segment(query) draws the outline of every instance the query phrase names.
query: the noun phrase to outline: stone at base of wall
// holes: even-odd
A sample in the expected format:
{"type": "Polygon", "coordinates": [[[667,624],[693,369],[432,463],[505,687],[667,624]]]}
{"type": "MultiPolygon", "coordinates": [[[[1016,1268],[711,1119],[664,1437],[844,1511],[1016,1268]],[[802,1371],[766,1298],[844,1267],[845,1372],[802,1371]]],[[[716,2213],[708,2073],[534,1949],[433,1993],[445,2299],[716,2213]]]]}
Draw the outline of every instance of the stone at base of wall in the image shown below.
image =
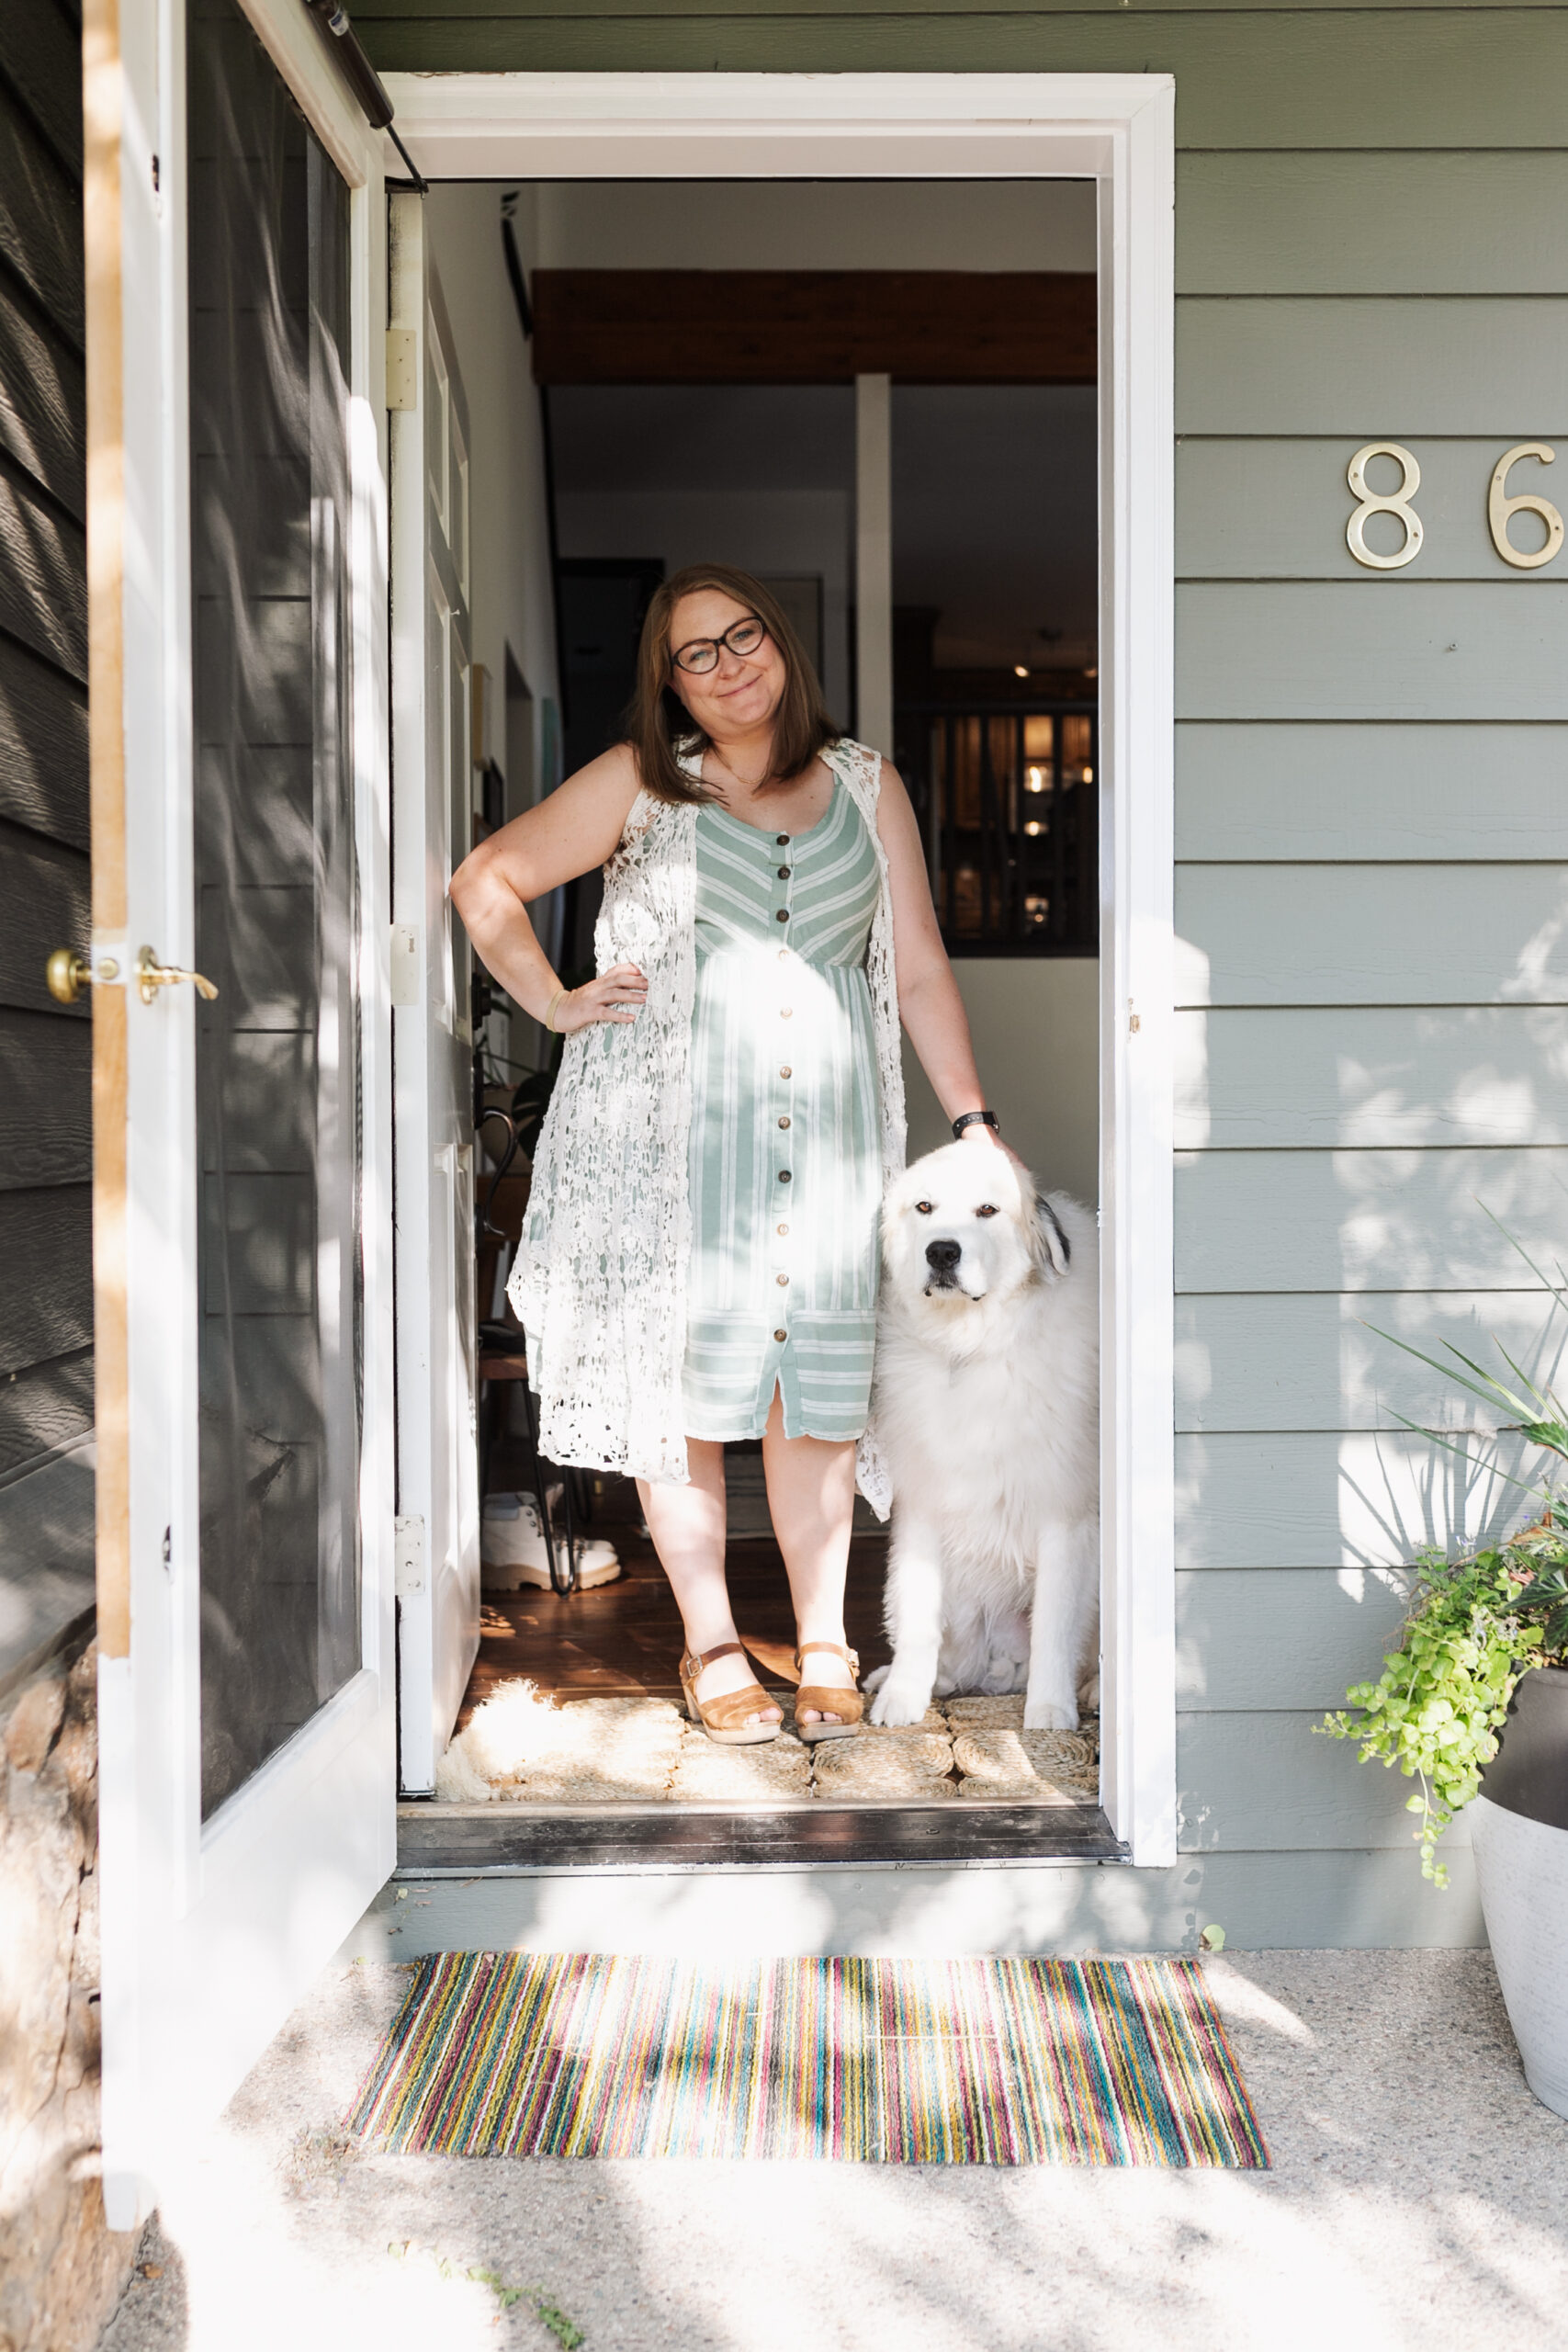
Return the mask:
{"type": "Polygon", "coordinates": [[[107,2231],[98,2180],[99,2120],[96,1645],[90,1643],[49,1662],[8,1699],[0,1724],[0,2352],[89,2352],[128,2278],[137,2241],[107,2231]]]}

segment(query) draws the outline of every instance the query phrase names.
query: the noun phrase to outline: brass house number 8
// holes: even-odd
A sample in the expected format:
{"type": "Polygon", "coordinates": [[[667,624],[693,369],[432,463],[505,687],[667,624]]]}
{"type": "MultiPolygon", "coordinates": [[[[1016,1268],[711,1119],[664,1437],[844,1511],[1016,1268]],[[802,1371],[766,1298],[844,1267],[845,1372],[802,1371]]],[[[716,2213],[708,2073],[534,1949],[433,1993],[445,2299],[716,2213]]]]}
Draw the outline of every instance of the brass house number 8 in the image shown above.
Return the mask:
{"type": "MultiPolygon", "coordinates": [[[[1351,458],[1346,479],[1358,503],[1347,524],[1347,542],[1353,558],[1367,568],[1391,571],[1414,561],[1424,542],[1424,526],[1411,503],[1421,483],[1420,469],[1413,453],[1403,446],[1387,440],[1365,445],[1351,458]],[[1396,516],[1404,529],[1403,545],[1391,554],[1381,554],[1367,546],[1363,531],[1368,517],[1381,513],[1396,516]],[[1370,489],[1364,472],[1369,460],[1386,456],[1400,466],[1402,477],[1396,491],[1383,495],[1370,489]]],[[[1488,489],[1487,514],[1490,534],[1498,556],[1512,568],[1531,571],[1551,562],[1563,547],[1564,525],[1558,509],[1539,493],[1507,496],[1506,484],[1510,469],[1517,460],[1532,457],[1547,466],[1554,462],[1556,450],[1543,443],[1527,443],[1509,447],[1496,462],[1488,489]],[[1530,552],[1522,551],[1509,539],[1509,520],[1517,513],[1537,515],[1547,530],[1544,545],[1530,552]]]]}

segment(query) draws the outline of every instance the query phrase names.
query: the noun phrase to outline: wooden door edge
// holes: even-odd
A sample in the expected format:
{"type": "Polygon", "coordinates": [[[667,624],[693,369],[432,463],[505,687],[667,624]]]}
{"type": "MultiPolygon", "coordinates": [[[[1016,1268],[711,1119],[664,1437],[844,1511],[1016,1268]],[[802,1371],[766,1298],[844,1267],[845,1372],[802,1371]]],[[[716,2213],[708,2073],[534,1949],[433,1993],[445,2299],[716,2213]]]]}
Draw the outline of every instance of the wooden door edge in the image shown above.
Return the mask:
{"type": "MultiPolygon", "coordinates": [[[[88,640],[92,910],[95,935],[124,933],[126,923],[124,638],[124,518],[123,328],[120,182],[124,95],[118,0],[83,0],[86,368],[88,640]]],[[[129,1657],[130,1624],[127,1298],[126,1295],[127,988],[122,984],[95,989],[93,1053],[95,1340],[96,1351],[97,1634],[101,1657],[129,1657]]]]}

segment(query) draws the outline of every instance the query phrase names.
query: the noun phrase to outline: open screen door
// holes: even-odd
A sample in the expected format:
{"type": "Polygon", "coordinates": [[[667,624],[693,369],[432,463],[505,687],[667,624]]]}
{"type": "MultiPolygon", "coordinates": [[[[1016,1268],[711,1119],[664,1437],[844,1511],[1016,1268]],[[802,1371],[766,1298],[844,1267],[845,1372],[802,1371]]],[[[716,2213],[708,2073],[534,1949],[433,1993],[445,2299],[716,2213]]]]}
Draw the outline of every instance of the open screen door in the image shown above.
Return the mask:
{"type": "Polygon", "coordinates": [[[479,1622],[470,949],[446,894],[451,874],[470,848],[472,796],[468,618],[468,464],[466,407],[419,197],[394,193],[389,201],[391,335],[400,379],[391,417],[394,993],[398,1425],[400,1757],[403,1790],[429,1793],[478,1650],[479,1622]]]}
{"type": "Polygon", "coordinates": [[[302,11],[258,0],[89,0],[86,72],[95,1064],[105,2194],[111,2227],[131,2226],[197,2125],[217,2111],[392,1869],[395,1842],[389,1239],[389,1031],[381,661],[383,272],[380,166],[302,11]]]}

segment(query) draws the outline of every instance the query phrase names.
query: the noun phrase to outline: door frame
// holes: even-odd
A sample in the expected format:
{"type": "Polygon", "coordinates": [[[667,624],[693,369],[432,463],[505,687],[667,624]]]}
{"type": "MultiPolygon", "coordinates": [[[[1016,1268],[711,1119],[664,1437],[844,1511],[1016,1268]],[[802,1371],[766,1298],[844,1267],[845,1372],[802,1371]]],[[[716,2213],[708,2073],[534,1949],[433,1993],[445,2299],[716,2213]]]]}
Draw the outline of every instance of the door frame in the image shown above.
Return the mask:
{"type": "Polygon", "coordinates": [[[110,2228],[135,2227],[189,2131],[222,2103],[395,1864],[390,1067],[386,601],[385,221],[382,155],[295,0],[239,2],[351,192],[350,564],[354,807],[363,913],[360,952],[363,1125],[364,1385],[360,1467],[361,1668],[205,1823],[200,1800],[198,1537],[194,992],[170,989],[144,1008],[125,982],[142,940],[175,965],[195,960],[185,0],[85,0],[84,35],[88,336],[89,647],[92,788],[97,1577],[104,2196],[110,2228]]]}
{"type": "Polygon", "coordinates": [[[1167,1868],[1176,1858],[1173,1259],[1173,683],[1174,78],[1165,74],[458,74],[385,76],[406,147],[431,179],[1091,177],[1098,185],[1100,382],[1101,998],[1102,1804],[1134,1865],[1167,1868]]]}
{"type": "MultiPolygon", "coordinates": [[[[452,334],[417,192],[389,191],[389,332],[413,338],[403,405],[389,418],[391,645],[393,920],[413,948],[394,1013],[397,1407],[397,1482],[402,1589],[398,1597],[399,1782],[404,1795],[431,1795],[480,1644],[479,1510],[477,1441],[477,1317],[461,1363],[452,1359],[462,1295],[453,1249],[473,1250],[474,1140],[469,1107],[472,1037],[468,980],[471,960],[435,863],[438,849],[451,868],[467,854],[468,834],[450,856],[450,816],[432,840],[430,663],[432,533],[428,461],[429,340],[433,334],[466,457],[471,434],[452,334]],[[439,1067],[448,1049],[464,1059],[463,1109],[456,1134],[436,1110],[443,1090],[439,1067]],[[464,1413],[453,1414],[456,1373],[464,1413]]],[[[471,635],[471,469],[464,468],[461,576],[449,582],[471,635]]],[[[463,660],[460,789],[471,812],[469,643],[463,660]]],[[[442,805],[450,810],[456,779],[443,772],[442,805]]]]}

